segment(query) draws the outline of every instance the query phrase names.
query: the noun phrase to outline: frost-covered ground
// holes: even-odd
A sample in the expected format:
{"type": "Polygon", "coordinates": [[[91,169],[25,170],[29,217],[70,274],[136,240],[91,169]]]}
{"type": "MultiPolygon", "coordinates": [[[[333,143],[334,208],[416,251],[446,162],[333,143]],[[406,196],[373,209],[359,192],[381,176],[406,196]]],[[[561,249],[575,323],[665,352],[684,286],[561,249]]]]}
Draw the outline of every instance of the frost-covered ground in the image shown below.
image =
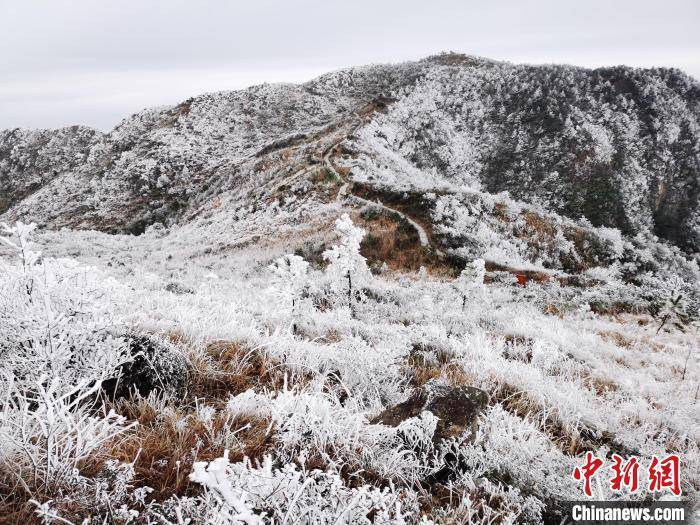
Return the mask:
{"type": "Polygon", "coordinates": [[[594,498],[676,498],[667,491],[649,494],[645,470],[653,457],[680,456],[682,497],[697,506],[700,487],[700,392],[697,164],[698,82],[676,70],[516,66],[449,53],[414,63],[349,69],[325,75],[304,85],[265,85],[238,92],[203,95],[176,106],[134,114],[107,135],[79,127],[56,131],[8,130],[0,134],[0,220],[7,222],[0,245],[0,521],[12,523],[368,523],[560,523],[561,501],[582,498],[582,486],[572,475],[589,451],[611,462],[614,455],[640,459],[640,491],[612,493],[606,472],[600,472],[592,486],[594,498]],[[446,414],[428,402],[407,414],[406,406],[447,393],[477,400],[446,414]]]}
{"type": "MultiPolygon", "coordinates": [[[[6,234],[21,249],[3,260],[0,327],[3,338],[2,470],[6,512],[27,520],[30,511],[48,522],[185,523],[370,523],[538,522],[555,510],[557,501],[581,498],[581,486],[571,475],[584,453],[635,455],[643,462],[674,452],[682,458],[682,496],[696,502],[700,483],[700,409],[696,326],[683,332],[640,314],[598,315],[591,312],[584,294],[570,298],[559,284],[531,282],[523,289],[506,273],[487,285],[478,260],[457,278],[388,271],[372,276],[358,250],[362,233],[347,219],[333,232],[322,233],[330,245],[325,269],[310,268],[300,256],[284,255],[284,242],[205,255],[183,231],[152,231],[142,236],[113,236],[92,232],[32,233],[40,247],[20,243],[18,229],[6,234]],[[490,397],[473,440],[459,438],[433,445],[434,416],[428,411],[395,427],[370,423],[382,410],[400,402],[428,381],[483,389],[490,397]],[[188,374],[184,388],[165,371],[148,396],[117,400],[98,395],[100,381],[109,379],[136,350],[125,342],[136,334],[149,334],[167,360],[185,359],[188,374]],[[348,273],[354,291],[348,296],[348,273]]],[[[603,476],[593,487],[597,498],[629,497],[611,492],[603,476]]]]}

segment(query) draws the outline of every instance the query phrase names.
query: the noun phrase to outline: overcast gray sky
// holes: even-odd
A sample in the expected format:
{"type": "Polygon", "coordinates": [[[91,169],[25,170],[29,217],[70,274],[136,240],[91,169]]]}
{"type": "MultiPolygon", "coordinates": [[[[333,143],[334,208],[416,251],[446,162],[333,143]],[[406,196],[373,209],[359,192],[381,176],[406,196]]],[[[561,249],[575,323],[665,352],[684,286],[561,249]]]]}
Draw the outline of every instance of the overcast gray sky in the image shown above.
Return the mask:
{"type": "Polygon", "coordinates": [[[148,106],[171,104],[207,91],[236,89],[263,82],[304,81],[329,70],[368,63],[400,61],[419,58],[448,49],[508,61],[533,63],[562,62],[591,67],[616,64],[677,66],[700,79],[700,0],[547,0],[477,1],[285,0],[281,1],[167,0],[0,0],[0,127],[56,127],[80,123],[106,130],[128,115],[148,106]]]}

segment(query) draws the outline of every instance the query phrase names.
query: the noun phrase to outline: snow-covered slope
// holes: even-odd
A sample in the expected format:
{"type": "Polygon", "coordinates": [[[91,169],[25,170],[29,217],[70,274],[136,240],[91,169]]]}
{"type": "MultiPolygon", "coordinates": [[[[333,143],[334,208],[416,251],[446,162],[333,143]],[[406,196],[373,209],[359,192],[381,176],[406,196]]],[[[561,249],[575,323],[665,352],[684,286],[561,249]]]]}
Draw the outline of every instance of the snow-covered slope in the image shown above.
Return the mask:
{"type": "Polygon", "coordinates": [[[0,212],[4,212],[13,205],[18,203],[65,173],[74,173],[85,164],[91,148],[102,140],[102,134],[89,128],[75,126],[58,130],[25,130],[19,129],[0,131],[0,212]]]}

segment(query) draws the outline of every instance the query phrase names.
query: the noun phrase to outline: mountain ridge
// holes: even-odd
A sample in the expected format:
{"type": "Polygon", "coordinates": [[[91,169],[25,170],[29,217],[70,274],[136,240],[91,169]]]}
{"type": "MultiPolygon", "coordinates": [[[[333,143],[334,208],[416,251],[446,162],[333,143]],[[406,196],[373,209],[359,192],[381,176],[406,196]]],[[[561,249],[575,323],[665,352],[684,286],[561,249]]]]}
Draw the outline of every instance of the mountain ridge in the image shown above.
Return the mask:
{"type": "MultiPolygon", "coordinates": [[[[403,166],[398,171],[419,171],[443,183],[480,189],[495,194],[505,190],[519,201],[540,203],[547,209],[570,218],[586,217],[595,226],[616,227],[629,236],[644,232],[663,238],[690,253],[697,253],[700,242],[700,83],[678,70],[665,68],[639,69],[623,67],[589,69],[556,65],[537,66],[517,65],[451,53],[402,64],[365,66],[328,73],[304,84],[264,84],[237,91],[202,94],[174,106],[137,112],[105,134],[78,126],[56,131],[0,131],[0,184],[5,196],[0,205],[3,220],[34,220],[49,228],[72,227],[139,234],[153,223],[175,224],[233,187],[256,187],[255,178],[303,169],[317,161],[327,137],[377,100],[391,101],[382,108],[374,108],[361,126],[347,133],[346,143],[360,154],[361,172],[351,178],[380,185],[398,184],[397,167],[384,169],[379,158],[386,155],[403,166]],[[283,149],[292,161],[278,159],[283,149]]],[[[400,184],[421,186],[418,180],[404,180],[400,184]]]]}

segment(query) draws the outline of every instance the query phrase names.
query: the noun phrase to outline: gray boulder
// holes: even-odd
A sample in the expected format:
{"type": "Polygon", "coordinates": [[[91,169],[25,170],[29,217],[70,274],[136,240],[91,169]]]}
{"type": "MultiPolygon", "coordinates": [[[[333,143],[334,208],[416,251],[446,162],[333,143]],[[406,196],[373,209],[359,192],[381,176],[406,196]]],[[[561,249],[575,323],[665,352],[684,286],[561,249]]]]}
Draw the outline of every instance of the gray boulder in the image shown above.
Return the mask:
{"type": "Polygon", "coordinates": [[[168,342],[155,336],[138,334],[128,337],[130,352],[134,359],[121,366],[117,376],[104,382],[102,388],[107,395],[114,399],[129,397],[133,392],[137,392],[144,397],[155,391],[177,395],[181,395],[187,386],[188,372],[188,364],[185,356],[168,342]]]}
{"type": "Polygon", "coordinates": [[[373,419],[371,423],[379,423],[389,426],[395,427],[407,419],[418,416],[424,411],[429,411],[438,418],[437,426],[433,438],[433,443],[437,445],[440,441],[460,436],[466,432],[469,440],[474,438],[477,428],[477,419],[479,415],[488,404],[489,397],[483,390],[469,386],[453,387],[436,380],[430,380],[421,388],[416,390],[409,399],[385,410],[373,419]]]}

